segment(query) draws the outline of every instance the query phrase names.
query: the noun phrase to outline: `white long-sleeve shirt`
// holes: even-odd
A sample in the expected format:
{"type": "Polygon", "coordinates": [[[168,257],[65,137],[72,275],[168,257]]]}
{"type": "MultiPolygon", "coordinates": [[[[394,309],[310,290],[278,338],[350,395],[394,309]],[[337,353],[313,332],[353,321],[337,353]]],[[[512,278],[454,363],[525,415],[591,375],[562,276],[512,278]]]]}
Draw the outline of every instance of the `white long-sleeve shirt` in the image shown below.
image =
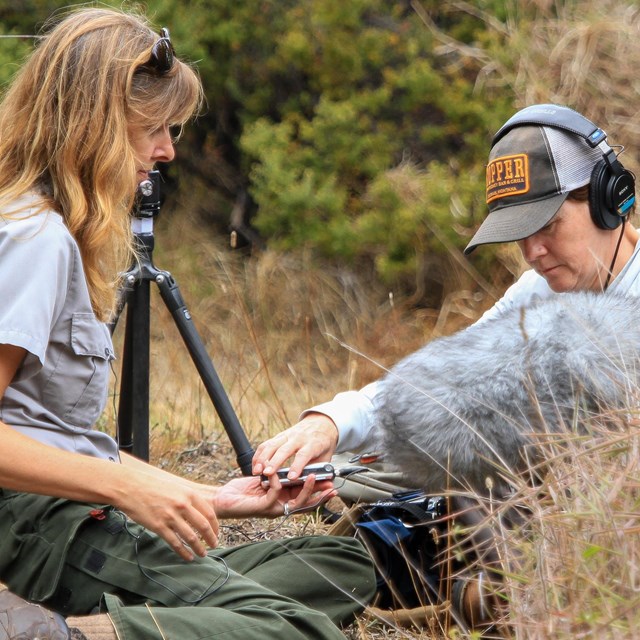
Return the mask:
{"type": "MultiPolygon", "coordinates": [[[[339,435],[337,453],[363,450],[372,440],[372,434],[375,424],[374,400],[378,386],[378,381],[370,383],[361,389],[338,393],[332,400],[315,406],[303,412],[301,417],[312,412],[322,413],[331,418],[337,427],[339,435]]],[[[528,270],[506,291],[502,298],[483,314],[476,324],[484,322],[501,314],[509,309],[527,306],[538,300],[562,294],[552,291],[544,278],[532,270],[528,270]]],[[[607,291],[640,297],[640,240],[636,245],[634,252],[624,268],[612,282],[607,291]]]]}

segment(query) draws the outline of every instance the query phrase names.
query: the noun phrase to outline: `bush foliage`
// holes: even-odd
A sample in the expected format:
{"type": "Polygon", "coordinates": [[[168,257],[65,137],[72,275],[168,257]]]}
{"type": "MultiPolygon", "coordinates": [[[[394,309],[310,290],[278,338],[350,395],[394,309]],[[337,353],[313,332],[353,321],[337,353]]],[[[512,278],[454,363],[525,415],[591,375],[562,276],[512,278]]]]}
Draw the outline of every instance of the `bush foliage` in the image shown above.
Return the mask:
{"type": "MultiPolygon", "coordinates": [[[[197,65],[206,88],[208,107],[180,144],[177,165],[165,170],[170,189],[179,181],[183,196],[179,204],[198,210],[213,230],[235,225],[245,236],[248,222],[266,244],[278,250],[306,250],[356,265],[372,264],[379,278],[437,306],[443,294],[460,286],[460,272],[495,281],[496,249],[482,249],[463,270],[451,268],[484,214],[483,171],[491,135],[514,110],[533,101],[561,101],[617,124],[632,112],[628,104],[614,99],[628,89],[607,86],[607,62],[622,53],[634,60],[632,31],[611,27],[612,13],[620,14],[615,25],[633,25],[633,4],[574,0],[570,2],[498,0],[456,1],[406,0],[390,3],[383,0],[191,0],[187,11],[178,0],[149,0],[144,10],[156,25],[169,25],[178,53],[197,65]],[[594,66],[600,74],[594,87],[594,66]]],[[[68,5],[67,0],[19,0],[0,10],[0,28],[4,34],[34,34],[51,13],[68,5]]],[[[0,81],[5,81],[34,40],[2,39],[0,46],[0,81]]]]}

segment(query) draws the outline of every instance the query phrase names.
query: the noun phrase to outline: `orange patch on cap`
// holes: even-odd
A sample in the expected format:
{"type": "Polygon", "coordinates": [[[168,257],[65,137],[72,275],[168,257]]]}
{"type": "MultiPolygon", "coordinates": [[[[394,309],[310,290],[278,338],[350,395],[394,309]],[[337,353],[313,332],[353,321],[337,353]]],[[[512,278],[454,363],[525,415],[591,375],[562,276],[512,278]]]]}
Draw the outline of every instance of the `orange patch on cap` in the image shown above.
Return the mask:
{"type": "Polygon", "coordinates": [[[487,204],[498,199],[528,192],[530,188],[529,163],[527,154],[515,154],[496,158],[487,165],[486,172],[486,200],[487,204]]]}

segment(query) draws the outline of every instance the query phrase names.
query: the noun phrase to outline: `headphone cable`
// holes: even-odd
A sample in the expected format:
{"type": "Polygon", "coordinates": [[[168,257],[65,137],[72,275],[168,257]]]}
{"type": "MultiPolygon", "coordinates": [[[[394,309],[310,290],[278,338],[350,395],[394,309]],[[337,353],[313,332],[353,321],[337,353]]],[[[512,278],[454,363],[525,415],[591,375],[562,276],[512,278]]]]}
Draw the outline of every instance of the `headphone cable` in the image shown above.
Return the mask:
{"type": "Polygon", "coordinates": [[[617,257],[623,236],[626,222],[627,218],[625,217],[622,222],[620,235],[619,236],[614,253],[612,261],[610,265],[605,283],[603,288],[603,292],[607,290],[610,281],[613,274],[613,270],[617,257]]]}

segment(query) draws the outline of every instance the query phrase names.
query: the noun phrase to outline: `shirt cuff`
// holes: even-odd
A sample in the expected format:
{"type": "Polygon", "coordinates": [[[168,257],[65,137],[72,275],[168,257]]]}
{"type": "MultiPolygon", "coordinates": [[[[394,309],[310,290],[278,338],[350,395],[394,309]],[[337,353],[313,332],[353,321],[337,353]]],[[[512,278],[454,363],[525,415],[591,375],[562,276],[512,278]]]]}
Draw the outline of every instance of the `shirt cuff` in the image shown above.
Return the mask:
{"type": "Polygon", "coordinates": [[[336,453],[359,450],[366,445],[370,445],[370,435],[375,424],[374,398],[378,382],[374,382],[358,391],[348,391],[337,394],[331,401],[317,405],[302,412],[301,418],[311,413],[320,413],[328,416],[336,425],[338,432],[338,440],[336,453]]]}

